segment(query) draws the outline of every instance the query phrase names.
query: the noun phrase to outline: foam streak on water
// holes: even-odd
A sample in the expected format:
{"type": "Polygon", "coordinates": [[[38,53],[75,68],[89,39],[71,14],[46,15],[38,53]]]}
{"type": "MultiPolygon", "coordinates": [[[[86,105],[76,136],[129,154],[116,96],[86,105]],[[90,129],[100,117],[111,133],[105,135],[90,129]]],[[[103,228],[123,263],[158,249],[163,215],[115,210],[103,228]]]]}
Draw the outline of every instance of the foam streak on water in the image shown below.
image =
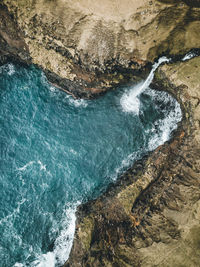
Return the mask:
{"type": "Polygon", "coordinates": [[[173,130],[177,128],[177,124],[181,119],[181,112],[179,104],[168,93],[152,91],[149,87],[156,69],[162,62],[168,62],[167,58],[161,58],[153,67],[151,72],[145,81],[128,89],[121,88],[116,92],[109,92],[103,97],[92,101],[76,100],[54,87],[49,85],[43,73],[34,67],[25,68],[17,65],[8,64],[0,68],[0,201],[0,256],[3,267],[57,267],[62,265],[68,258],[72,245],[75,228],[75,212],[78,205],[98,196],[106,189],[108,185],[130,166],[133,162],[169,139],[173,130]]]}
{"type": "Polygon", "coordinates": [[[194,52],[190,52],[186,54],[182,59],[182,61],[190,60],[191,59],[195,57],[196,55],[196,53],[194,52]]]}

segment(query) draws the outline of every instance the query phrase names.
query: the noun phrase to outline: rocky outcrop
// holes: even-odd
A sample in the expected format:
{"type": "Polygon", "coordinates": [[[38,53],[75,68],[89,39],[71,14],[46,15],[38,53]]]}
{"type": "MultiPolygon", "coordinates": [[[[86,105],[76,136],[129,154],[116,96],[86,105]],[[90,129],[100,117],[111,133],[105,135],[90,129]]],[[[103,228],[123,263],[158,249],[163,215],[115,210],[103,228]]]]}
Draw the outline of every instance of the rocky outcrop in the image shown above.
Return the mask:
{"type": "MultiPolygon", "coordinates": [[[[199,106],[200,96],[199,84],[200,58],[198,57],[189,61],[162,66],[155,74],[154,87],[160,90],[168,90],[181,103],[184,116],[183,120],[171,141],[158,148],[143,160],[139,161],[123,175],[115,185],[111,185],[103,196],[80,207],[78,211],[78,218],[75,238],[72,251],[69,260],[65,266],[180,266],[198,266],[200,261],[200,240],[199,236],[200,202],[199,178],[200,162],[200,140],[199,131],[200,111],[199,106]]],[[[163,54],[170,55],[178,59],[180,55],[194,48],[200,48],[199,34],[200,18],[199,0],[169,0],[151,1],[147,0],[133,1],[125,0],[121,1],[105,0],[100,1],[70,0],[3,0],[0,6],[0,63],[4,63],[9,60],[17,60],[21,62],[34,63],[45,71],[50,81],[77,97],[91,97],[119,84],[137,79],[138,74],[145,69],[146,64],[163,54]]]]}
{"type": "Polygon", "coordinates": [[[121,1],[106,0],[98,1],[85,1],[81,0],[75,1],[67,0],[3,0],[24,35],[24,40],[29,51],[33,63],[43,68],[48,76],[49,80],[66,90],[77,96],[88,97],[102,92],[119,84],[136,79],[134,75],[140,70],[144,70],[144,66],[147,62],[151,62],[157,57],[163,53],[173,55],[182,54],[191,49],[200,47],[199,38],[200,16],[200,12],[196,5],[197,1],[187,1],[191,6],[177,0],[165,0],[159,1],[139,0],[131,1],[127,0],[121,1]]]}
{"type": "Polygon", "coordinates": [[[22,62],[29,62],[30,58],[28,48],[24,40],[22,31],[20,30],[11,14],[10,15],[6,7],[1,4],[0,5],[0,64],[3,64],[11,60],[16,60],[22,62]]]}
{"type": "Polygon", "coordinates": [[[199,84],[200,56],[187,62],[165,65],[158,70],[154,81],[154,87],[160,90],[166,90],[175,96],[182,106],[184,119],[170,142],[156,149],[148,158],[136,163],[124,176],[101,197],[80,207],[78,211],[78,219],[73,248],[69,260],[65,266],[145,266],[189,266],[193,267],[199,266],[200,258],[200,228],[199,224],[200,216],[200,134],[200,89],[199,84]]]}

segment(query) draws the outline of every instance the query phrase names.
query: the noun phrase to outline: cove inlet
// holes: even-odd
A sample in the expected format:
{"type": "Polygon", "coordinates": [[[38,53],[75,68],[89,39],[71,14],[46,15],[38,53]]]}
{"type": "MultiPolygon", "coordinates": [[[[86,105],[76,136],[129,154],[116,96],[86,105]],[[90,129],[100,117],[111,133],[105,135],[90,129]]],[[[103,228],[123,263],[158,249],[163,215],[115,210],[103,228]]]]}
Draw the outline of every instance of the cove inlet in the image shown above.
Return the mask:
{"type": "Polygon", "coordinates": [[[106,93],[103,97],[93,100],[75,100],[70,96],[50,85],[47,81],[42,71],[33,66],[23,67],[19,65],[7,64],[0,67],[0,173],[0,236],[0,250],[1,266],[28,267],[51,267],[62,266],[67,259],[72,245],[75,228],[75,212],[78,205],[99,196],[102,192],[137,160],[168,140],[182,118],[180,104],[166,92],[154,91],[150,87],[156,68],[163,62],[168,62],[167,58],[163,57],[155,64],[146,80],[127,88],[123,88],[106,93]]]}

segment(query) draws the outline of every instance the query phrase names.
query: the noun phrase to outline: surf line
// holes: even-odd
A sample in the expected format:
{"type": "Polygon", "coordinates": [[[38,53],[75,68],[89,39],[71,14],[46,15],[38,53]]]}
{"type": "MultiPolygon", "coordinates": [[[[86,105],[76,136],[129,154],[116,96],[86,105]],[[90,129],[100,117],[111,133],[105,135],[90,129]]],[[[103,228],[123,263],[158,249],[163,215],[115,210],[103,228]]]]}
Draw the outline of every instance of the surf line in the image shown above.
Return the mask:
{"type": "Polygon", "coordinates": [[[162,63],[167,62],[167,63],[170,62],[171,59],[166,58],[168,57],[162,56],[164,57],[159,58],[158,62],[154,63],[150,72],[148,76],[145,81],[141,82],[138,84],[133,86],[125,92],[122,96],[120,100],[120,103],[124,112],[139,114],[140,106],[140,102],[139,97],[141,93],[142,93],[148,88],[152,81],[154,77],[154,74],[156,70],[162,63]]]}
{"type": "MultiPolygon", "coordinates": [[[[139,96],[149,87],[153,80],[155,71],[156,71],[159,66],[163,63],[167,63],[172,62],[172,59],[165,56],[162,57],[157,60],[159,61],[154,63],[150,72],[145,81],[143,81],[138,84],[131,87],[127,90],[125,92],[122,96],[120,100],[120,103],[124,112],[133,113],[137,115],[139,115],[140,107],[140,103],[139,96]]],[[[198,54],[192,52],[188,52],[187,54],[183,56],[181,60],[182,62],[188,60],[189,60],[199,55],[198,54]]]]}

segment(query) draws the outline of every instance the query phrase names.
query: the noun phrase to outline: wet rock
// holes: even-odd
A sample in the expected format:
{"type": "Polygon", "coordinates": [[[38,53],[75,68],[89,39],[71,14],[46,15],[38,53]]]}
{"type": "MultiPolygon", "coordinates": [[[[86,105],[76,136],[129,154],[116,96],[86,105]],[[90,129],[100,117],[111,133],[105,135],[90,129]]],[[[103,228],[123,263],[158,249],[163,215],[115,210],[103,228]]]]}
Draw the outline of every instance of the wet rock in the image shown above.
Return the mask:
{"type": "Polygon", "coordinates": [[[76,96],[80,96],[80,92],[83,92],[83,97],[90,97],[127,82],[130,81],[135,81],[137,75],[144,71],[147,62],[152,62],[160,55],[164,54],[177,55],[182,54],[193,48],[200,48],[199,39],[200,11],[196,6],[197,1],[185,1],[191,3],[185,3],[177,0],[171,1],[153,1],[145,0],[132,2],[128,0],[115,2],[111,0],[95,1],[89,1],[35,0],[28,1],[20,0],[4,0],[1,2],[6,5],[24,36],[24,40],[29,51],[33,63],[43,68],[48,74],[50,81],[65,89],[69,86],[68,91],[76,96]],[[72,81],[79,85],[73,87],[72,81]]]}
{"type": "MultiPolygon", "coordinates": [[[[200,214],[200,175],[199,170],[200,156],[199,132],[199,126],[196,122],[199,118],[199,102],[193,101],[193,99],[199,98],[199,78],[200,56],[186,62],[165,65],[159,68],[155,76],[154,83],[155,89],[166,90],[175,96],[182,106],[183,113],[188,115],[183,120],[171,141],[157,148],[143,163],[142,173],[137,167],[141,162],[135,165],[137,171],[133,172],[134,166],[122,177],[122,181],[128,172],[129,182],[111,187],[103,196],[87,204],[87,213],[78,213],[78,224],[74,244],[68,261],[65,266],[102,266],[198,266],[200,260],[198,235],[200,214]],[[80,232],[89,217],[91,221],[91,230],[89,239],[80,232]],[[89,240],[86,249],[83,244],[85,239],[89,240]]],[[[85,209],[83,204],[80,209],[85,209]]]]}

